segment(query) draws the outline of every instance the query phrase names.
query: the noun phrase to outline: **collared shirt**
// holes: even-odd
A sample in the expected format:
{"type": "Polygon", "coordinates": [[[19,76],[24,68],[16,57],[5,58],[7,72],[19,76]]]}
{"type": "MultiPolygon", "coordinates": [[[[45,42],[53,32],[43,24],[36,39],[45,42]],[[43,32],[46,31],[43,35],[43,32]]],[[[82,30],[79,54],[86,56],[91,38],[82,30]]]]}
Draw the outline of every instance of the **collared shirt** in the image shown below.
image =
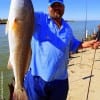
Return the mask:
{"type": "Polygon", "coordinates": [[[35,25],[34,32],[33,34],[31,43],[32,53],[31,64],[30,62],[31,74],[34,76],[40,76],[43,80],[48,81],[52,81],[57,79],[60,80],[66,79],[68,76],[67,68],[69,59],[69,51],[71,50],[73,51],[77,49],[81,42],[75,39],[72,33],[72,31],[69,25],[62,19],[62,24],[60,28],[59,28],[49,15],[42,13],[35,13],[35,25]]]}

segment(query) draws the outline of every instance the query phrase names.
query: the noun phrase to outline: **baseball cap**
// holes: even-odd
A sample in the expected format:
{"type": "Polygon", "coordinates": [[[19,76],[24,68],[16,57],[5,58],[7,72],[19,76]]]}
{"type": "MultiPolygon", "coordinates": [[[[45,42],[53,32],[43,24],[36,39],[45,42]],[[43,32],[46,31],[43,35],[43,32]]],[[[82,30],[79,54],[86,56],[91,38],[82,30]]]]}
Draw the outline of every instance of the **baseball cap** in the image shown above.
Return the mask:
{"type": "Polygon", "coordinates": [[[64,4],[63,0],[49,0],[48,4],[50,7],[53,3],[57,2],[60,3],[64,5],[64,4]]]}

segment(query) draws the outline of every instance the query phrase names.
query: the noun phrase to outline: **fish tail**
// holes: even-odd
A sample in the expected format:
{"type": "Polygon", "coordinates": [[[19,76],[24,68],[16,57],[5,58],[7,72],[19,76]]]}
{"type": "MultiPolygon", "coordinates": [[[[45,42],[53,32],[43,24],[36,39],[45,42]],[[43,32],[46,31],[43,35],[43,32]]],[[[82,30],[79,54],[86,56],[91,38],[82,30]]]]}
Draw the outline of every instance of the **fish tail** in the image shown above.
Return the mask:
{"type": "Polygon", "coordinates": [[[13,100],[28,100],[27,94],[26,93],[24,89],[23,88],[21,89],[15,89],[13,95],[13,100]]]}

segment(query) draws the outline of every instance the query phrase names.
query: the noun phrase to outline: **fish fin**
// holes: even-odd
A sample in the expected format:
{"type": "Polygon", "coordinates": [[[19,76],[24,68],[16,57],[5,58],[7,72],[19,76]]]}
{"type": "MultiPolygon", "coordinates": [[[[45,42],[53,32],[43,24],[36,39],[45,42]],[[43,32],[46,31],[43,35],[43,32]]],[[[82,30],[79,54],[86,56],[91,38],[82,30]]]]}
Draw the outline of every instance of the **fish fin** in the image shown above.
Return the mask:
{"type": "Polygon", "coordinates": [[[8,69],[12,69],[12,65],[9,59],[7,67],[8,69]]]}
{"type": "Polygon", "coordinates": [[[31,57],[32,53],[31,49],[29,49],[28,58],[27,62],[27,66],[25,70],[26,73],[28,69],[30,64],[31,57]]]}
{"type": "Polygon", "coordinates": [[[12,19],[12,21],[9,23],[9,20],[7,21],[6,28],[5,28],[5,33],[7,35],[8,34],[12,24],[13,25],[16,20],[16,19],[12,19]],[[13,23],[11,24],[11,23],[13,23]],[[10,25],[9,25],[10,24],[10,25]]]}
{"type": "Polygon", "coordinates": [[[17,18],[16,17],[13,21],[13,23],[11,28],[14,32],[15,30],[15,33],[19,33],[16,31],[19,31],[17,30],[21,28],[21,20],[17,18]]]}

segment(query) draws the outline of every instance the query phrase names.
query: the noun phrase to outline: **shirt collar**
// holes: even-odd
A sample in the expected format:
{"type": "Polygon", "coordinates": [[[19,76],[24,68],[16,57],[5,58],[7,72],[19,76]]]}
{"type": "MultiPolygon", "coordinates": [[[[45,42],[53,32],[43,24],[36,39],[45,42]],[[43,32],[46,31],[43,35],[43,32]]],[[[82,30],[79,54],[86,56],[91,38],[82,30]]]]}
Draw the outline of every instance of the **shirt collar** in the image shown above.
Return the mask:
{"type": "MultiPolygon", "coordinates": [[[[51,18],[49,14],[48,13],[48,18],[47,16],[48,20],[51,20],[51,18]]],[[[66,23],[65,22],[63,18],[62,19],[62,25],[66,23]]]]}

